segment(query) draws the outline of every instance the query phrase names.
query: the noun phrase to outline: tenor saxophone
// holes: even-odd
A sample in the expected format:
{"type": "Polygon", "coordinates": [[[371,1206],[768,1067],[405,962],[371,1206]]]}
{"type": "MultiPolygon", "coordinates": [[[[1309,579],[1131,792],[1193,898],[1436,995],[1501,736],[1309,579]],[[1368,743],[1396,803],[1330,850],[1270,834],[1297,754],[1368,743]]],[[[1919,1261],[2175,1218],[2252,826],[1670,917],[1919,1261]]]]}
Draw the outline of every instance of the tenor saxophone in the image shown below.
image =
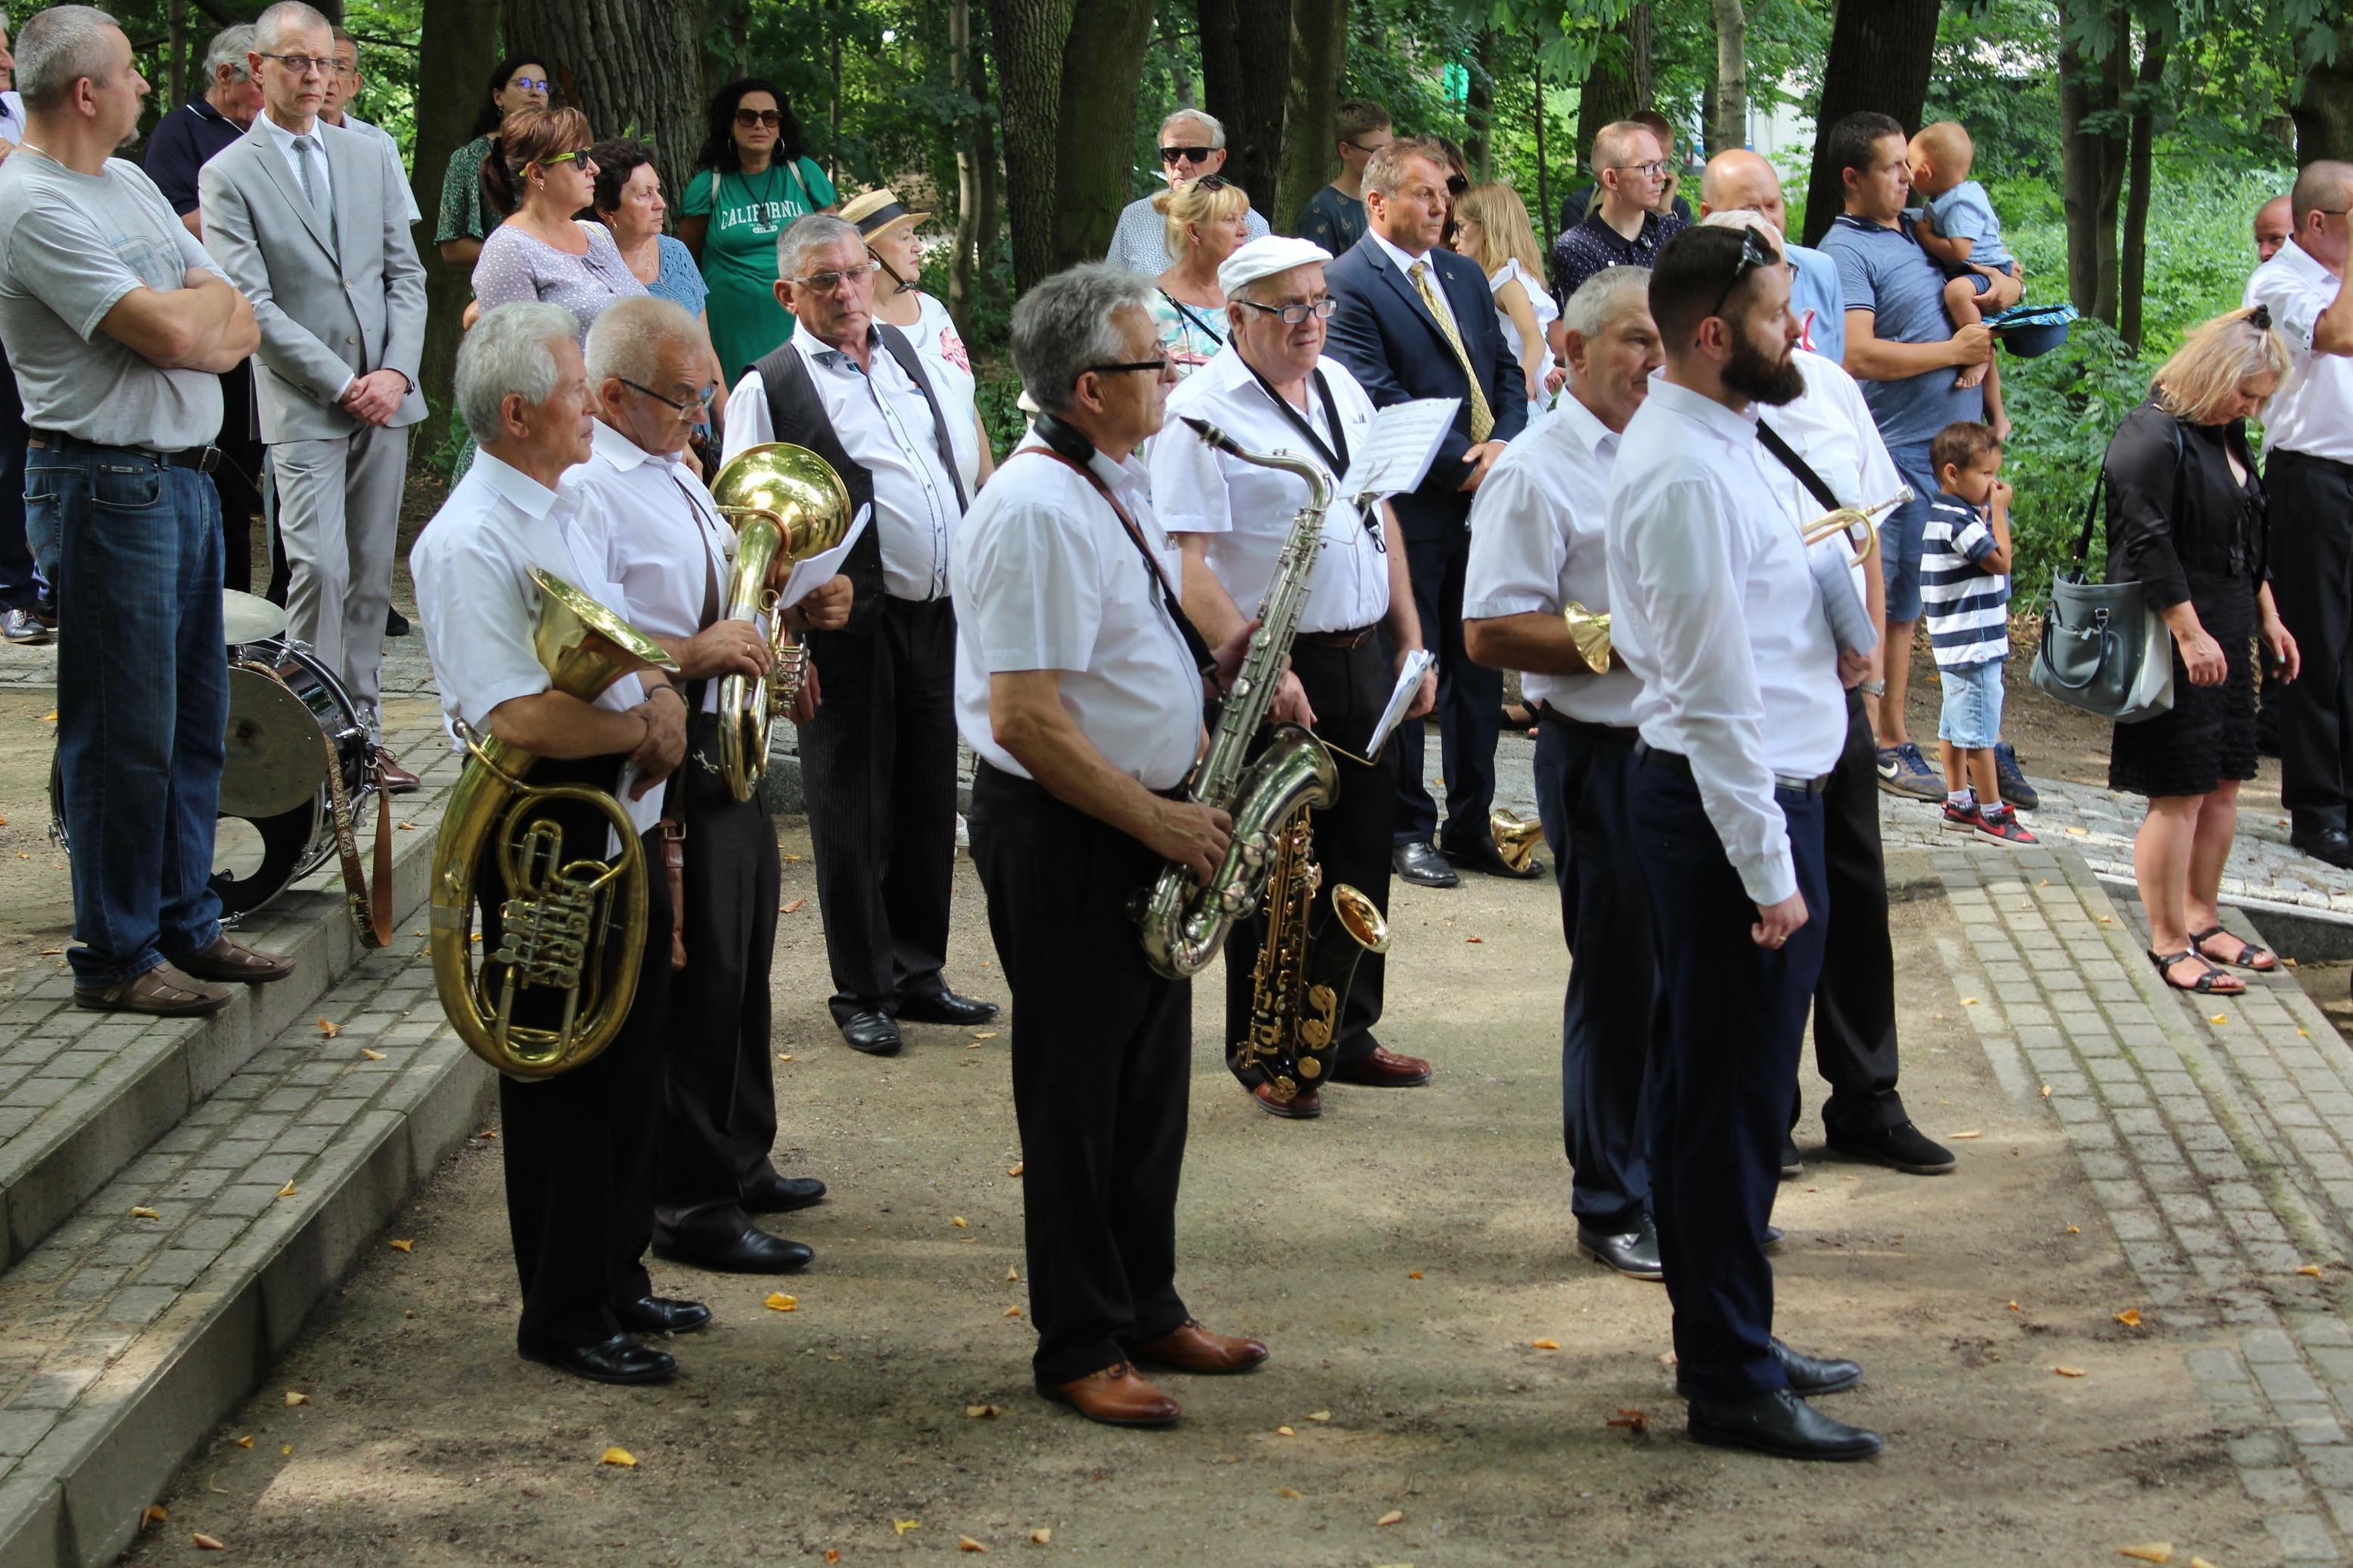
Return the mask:
{"type": "Polygon", "coordinates": [[[1306,602],[1312,568],[1324,543],[1323,521],[1333,489],[1320,467],[1285,454],[1252,454],[1208,421],[1187,416],[1183,419],[1211,447],[1240,460],[1295,474],[1310,485],[1310,499],[1295,514],[1259,610],[1259,624],[1219,712],[1217,725],[1188,786],[1189,800],[1228,812],[1232,825],[1229,853],[1205,885],[1184,862],[1169,861],[1142,897],[1137,917],[1147,963],[1170,979],[1194,976],[1222,951],[1234,922],[1256,910],[1278,852],[1283,826],[1303,808],[1329,806],[1337,789],[1336,765],[1322,742],[1301,726],[1280,724],[1253,761],[1248,753],[1273,700],[1306,602]]]}
{"type": "Polygon", "coordinates": [[[1324,876],[1313,850],[1312,810],[1301,809],[1283,830],[1265,894],[1266,925],[1254,972],[1250,1034],[1233,1045],[1229,1062],[1236,1071],[1254,1068],[1282,1102],[1317,1089],[1330,1074],[1345,1004],[1361,957],[1388,952],[1389,935],[1383,913],[1364,892],[1344,882],[1332,889],[1329,915],[1320,932],[1312,929],[1324,876]]]}

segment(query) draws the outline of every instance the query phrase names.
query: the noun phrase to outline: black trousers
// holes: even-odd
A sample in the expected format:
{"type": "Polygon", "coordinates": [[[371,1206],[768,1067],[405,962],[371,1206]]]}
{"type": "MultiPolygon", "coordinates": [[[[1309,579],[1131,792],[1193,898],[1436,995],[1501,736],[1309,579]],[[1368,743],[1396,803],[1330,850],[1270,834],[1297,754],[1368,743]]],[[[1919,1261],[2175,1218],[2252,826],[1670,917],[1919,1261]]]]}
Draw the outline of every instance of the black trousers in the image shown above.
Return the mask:
{"type": "Polygon", "coordinates": [[[1501,671],[1472,663],[1464,652],[1461,609],[1469,544],[1468,529],[1457,526],[1442,539],[1406,541],[1410,578],[1426,647],[1437,652],[1439,681],[1437,699],[1446,801],[1444,827],[1424,781],[1424,722],[1401,723],[1392,742],[1397,752],[1398,809],[1393,830],[1393,844],[1429,843],[1436,837],[1463,846],[1488,839],[1495,779],[1494,757],[1500,729],[1503,679],[1501,671]]]}
{"type": "Polygon", "coordinates": [[[1068,1382],[1126,1359],[1128,1347],[1174,1331],[1188,1315],[1174,1284],[1176,1202],[1186,1136],[1190,1072],[1190,982],[1164,979],[1146,965],[1127,903],[1157,875],[1162,861],[1140,842],[1054,798],[1039,785],[982,763],[976,770],[969,826],[973,855],[987,897],[991,936],[1011,990],[1011,1074],[1025,1168],[1022,1184],[1031,1319],[1039,1337],[1032,1368],[1040,1386],[1068,1382]]]}
{"type": "MultiPolygon", "coordinates": [[[[595,1342],[621,1331],[612,1307],[650,1292],[642,1256],[650,1240],[669,1005],[670,910],[660,879],[658,844],[650,834],[642,843],[649,873],[646,909],[648,934],[632,1006],[616,1039],[589,1063],[542,1080],[500,1079],[502,1153],[511,1233],[522,1298],[518,1340],[559,1344],[595,1342]]],[[[493,857],[486,854],[478,888],[481,941],[476,963],[500,944],[499,907],[506,892],[493,857]]],[[[609,790],[618,772],[614,758],[538,763],[533,783],[577,782],[609,790]]],[[[572,858],[607,840],[604,818],[561,803],[545,813],[561,824],[572,858]]],[[[544,1026],[550,1019],[518,1009],[518,1021],[544,1026]]]]}
{"type": "Polygon", "coordinates": [[[942,990],[955,850],[956,748],[954,711],[955,616],[950,600],[920,603],[885,597],[870,633],[809,633],[809,656],[818,671],[823,700],[812,722],[798,727],[799,749],[819,904],[835,992],[829,1005],[838,1024],[859,1011],[892,1009],[902,995],[927,995],[942,990]]]}
{"type": "Polygon", "coordinates": [[[259,489],[264,447],[259,437],[254,403],[253,362],[249,360],[219,376],[224,403],[223,426],[216,442],[222,458],[213,475],[221,499],[224,547],[224,587],[242,592],[251,592],[251,533],[253,520],[263,511],[259,489]]]}
{"type": "Polygon", "coordinates": [[[763,794],[738,803],[718,768],[717,716],[699,713],[692,719],[675,808],[685,826],[683,894],[686,966],[671,975],[664,1131],[656,1193],[656,1222],[665,1228],[736,1212],[745,1182],[765,1175],[777,1125],[771,1052],[771,973],[781,870],[774,825],[763,794]]]}
{"type": "Polygon", "coordinates": [[[1778,951],[1750,939],[1757,910],[1723,850],[1689,773],[1638,758],[1629,769],[1629,811],[1650,895],[1662,984],[1649,1079],[1652,1196],[1681,1379],[1699,1400],[1738,1400],[1786,1387],[1786,1377],[1770,1351],[1774,1279],[1760,1241],[1776,1193],[1789,1099],[1830,920],[1823,868],[1821,805],[1819,797],[1778,791],[1810,920],[1778,951]]]}
{"type": "Polygon", "coordinates": [[[2353,466],[2284,449],[2271,453],[2264,475],[2270,515],[2279,522],[2271,531],[2270,558],[2274,598],[2284,623],[2297,641],[2303,663],[2298,679],[2283,689],[2279,708],[2284,802],[2298,831],[2348,828],[2348,746],[2353,744],[2353,466]]]}
{"type": "MultiPolygon", "coordinates": [[[[1334,804],[1313,816],[1314,847],[1324,874],[1311,932],[1323,940],[1330,920],[1332,889],[1343,883],[1355,887],[1386,912],[1391,875],[1392,826],[1396,818],[1393,745],[1368,767],[1335,752],[1339,784],[1334,804]]],[[[1394,685],[1390,662],[1382,656],[1382,639],[1375,637],[1348,650],[1300,638],[1293,643],[1292,666],[1317,718],[1317,730],[1342,746],[1357,749],[1368,739],[1394,685]]],[[[1342,1016],[1335,1064],[1352,1063],[1370,1055],[1379,1045],[1372,1031],[1382,1013],[1385,960],[1379,953],[1361,956],[1342,1016]]],[[[1249,1030],[1254,971],[1265,931],[1263,910],[1234,926],[1225,952],[1227,1059],[1249,1030]]],[[[1236,1075],[1253,1086],[1261,1075],[1251,1068],[1236,1075]]]]}
{"type": "MultiPolygon", "coordinates": [[[[1848,738],[1822,799],[1827,893],[1838,917],[1831,929],[1814,999],[1813,1033],[1817,1068],[1832,1090],[1821,1111],[1826,1130],[1868,1135],[1907,1120],[1897,1089],[1898,1052],[1892,946],[1873,732],[1859,691],[1848,690],[1848,738]]],[[[1801,1110],[1802,1091],[1791,1106],[1793,1125],[1801,1110]]]]}
{"type": "Polygon", "coordinates": [[[1538,733],[1535,762],[1539,809],[1555,863],[1570,968],[1563,1011],[1562,1065],[1564,1147],[1573,1175],[1571,1209],[1581,1226],[1605,1235],[1631,1230],[1651,1205],[1645,1078],[1656,1014],[1657,971],[1648,891],[1627,813],[1627,772],[1636,731],[1573,721],[1546,710],[1538,733]]]}

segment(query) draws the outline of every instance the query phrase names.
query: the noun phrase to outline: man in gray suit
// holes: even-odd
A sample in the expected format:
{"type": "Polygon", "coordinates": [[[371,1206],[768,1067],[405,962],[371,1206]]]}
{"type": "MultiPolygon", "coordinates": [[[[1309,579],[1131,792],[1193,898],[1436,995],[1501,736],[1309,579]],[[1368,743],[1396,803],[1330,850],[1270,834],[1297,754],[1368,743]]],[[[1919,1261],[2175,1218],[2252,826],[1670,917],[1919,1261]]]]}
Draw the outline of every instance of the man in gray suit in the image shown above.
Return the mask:
{"type": "MultiPolygon", "coordinates": [[[[257,386],[261,432],[271,454],[280,501],[278,522],[290,568],[289,629],[337,674],[375,730],[380,721],[378,679],[406,459],[406,428],[426,414],[417,377],[427,310],[422,272],[406,222],[406,180],[395,155],[375,141],[318,121],[333,64],[331,24],[301,0],[281,0],[258,18],[251,68],[263,87],[264,110],[246,134],[204,166],[198,184],[207,249],[253,302],[261,331],[257,386]]],[[[388,783],[413,789],[415,779],[385,758],[388,783]]]]}

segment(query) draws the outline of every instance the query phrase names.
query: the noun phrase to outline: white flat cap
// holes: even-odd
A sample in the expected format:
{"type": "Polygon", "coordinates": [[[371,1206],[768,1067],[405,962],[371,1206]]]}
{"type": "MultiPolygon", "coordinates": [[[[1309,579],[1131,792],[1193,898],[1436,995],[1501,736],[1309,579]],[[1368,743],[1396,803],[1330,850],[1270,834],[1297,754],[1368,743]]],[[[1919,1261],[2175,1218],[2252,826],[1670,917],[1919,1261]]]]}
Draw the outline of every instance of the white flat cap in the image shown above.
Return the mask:
{"type": "Polygon", "coordinates": [[[1296,237],[1269,235],[1251,240],[1238,248],[1221,264],[1218,274],[1220,289],[1230,298],[1239,289],[1258,279],[1311,263],[1328,263],[1334,259],[1328,251],[1310,241],[1296,237]]]}

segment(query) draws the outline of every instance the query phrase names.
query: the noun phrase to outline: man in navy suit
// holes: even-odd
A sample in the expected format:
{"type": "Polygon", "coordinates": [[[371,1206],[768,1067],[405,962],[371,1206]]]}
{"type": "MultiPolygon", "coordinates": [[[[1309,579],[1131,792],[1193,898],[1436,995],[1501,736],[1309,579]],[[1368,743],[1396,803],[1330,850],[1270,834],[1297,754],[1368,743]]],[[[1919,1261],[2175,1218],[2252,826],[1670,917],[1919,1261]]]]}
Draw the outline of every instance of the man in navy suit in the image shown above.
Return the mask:
{"type": "Polygon", "coordinates": [[[1525,421],[1525,398],[1515,360],[1502,341],[1488,283],[1475,262],[1438,247],[1448,210],[1448,160],[1433,140],[1399,140],[1373,155],[1364,176],[1368,227],[1364,238],[1325,269],[1335,308],[1327,328],[1327,352],[1344,363],[1379,407],[1419,398],[1461,398],[1454,423],[1418,489],[1394,498],[1425,639],[1440,657],[1438,701],[1447,804],[1444,831],[1424,781],[1422,725],[1412,722],[1398,729],[1400,809],[1394,831],[1396,873],[1421,886],[1454,887],[1459,865],[1500,876],[1532,879],[1544,873],[1540,864],[1514,872],[1503,862],[1489,828],[1503,690],[1501,672],[1473,664],[1463,651],[1461,611],[1472,494],[1525,421]]]}

